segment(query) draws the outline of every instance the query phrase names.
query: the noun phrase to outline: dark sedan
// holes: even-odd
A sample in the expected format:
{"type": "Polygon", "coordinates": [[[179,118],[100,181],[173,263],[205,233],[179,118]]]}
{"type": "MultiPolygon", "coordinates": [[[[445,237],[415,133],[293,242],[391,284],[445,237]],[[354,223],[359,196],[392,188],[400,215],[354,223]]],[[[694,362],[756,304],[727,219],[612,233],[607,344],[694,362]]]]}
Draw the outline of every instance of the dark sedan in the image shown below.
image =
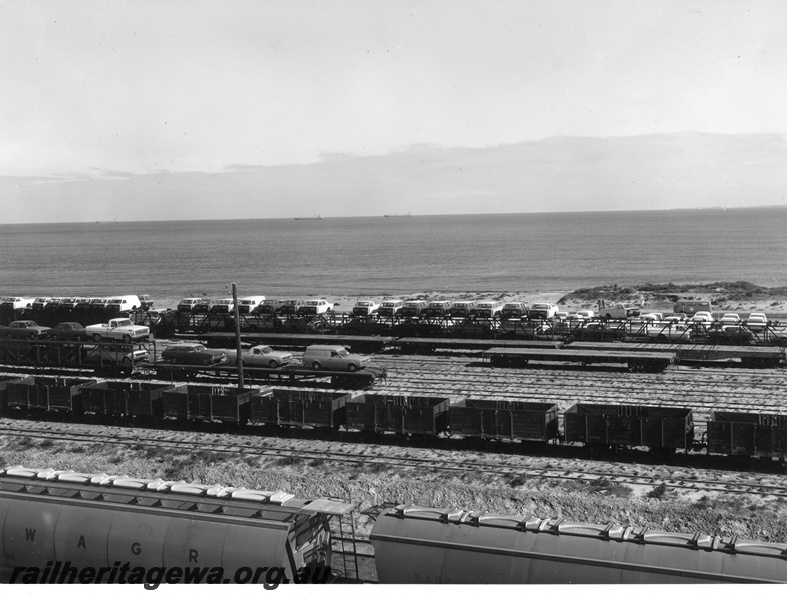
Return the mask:
{"type": "Polygon", "coordinates": [[[27,320],[12,321],[8,327],[3,328],[1,335],[12,338],[19,339],[33,339],[41,337],[50,328],[38,325],[35,321],[27,320]]]}
{"type": "Polygon", "coordinates": [[[711,330],[706,333],[709,343],[717,345],[745,345],[751,342],[753,335],[747,328],[736,325],[730,325],[721,327],[721,330],[711,330]]]}
{"type": "Polygon", "coordinates": [[[77,322],[62,322],[45,332],[45,334],[41,336],[51,340],[81,340],[86,339],[85,330],[84,326],[77,322]]]}
{"type": "Polygon", "coordinates": [[[209,365],[227,361],[227,352],[220,350],[212,350],[199,343],[181,343],[169,347],[163,351],[161,356],[162,360],[178,364],[186,364],[209,365]]]}

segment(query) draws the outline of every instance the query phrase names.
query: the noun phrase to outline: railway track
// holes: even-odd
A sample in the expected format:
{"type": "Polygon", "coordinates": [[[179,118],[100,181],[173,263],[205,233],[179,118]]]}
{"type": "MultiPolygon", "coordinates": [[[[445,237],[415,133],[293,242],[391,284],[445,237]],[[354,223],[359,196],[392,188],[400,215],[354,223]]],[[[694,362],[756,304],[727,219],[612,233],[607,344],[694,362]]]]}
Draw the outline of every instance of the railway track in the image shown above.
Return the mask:
{"type": "Polygon", "coordinates": [[[743,407],[783,413],[783,390],[787,381],[787,371],[775,370],[767,376],[751,374],[751,370],[719,370],[695,380],[696,371],[685,368],[671,370],[666,373],[654,375],[619,372],[593,371],[590,377],[588,371],[489,368],[465,364],[466,360],[444,358],[422,363],[399,358],[379,361],[390,371],[385,388],[388,393],[421,393],[442,394],[474,399],[494,397],[498,399],[521,399],[525,396],[535,401],[553,401],[561,405],[568,405],[577,401],[608,402],[639,402],[664,406],[682,406],[700,411],[721,410],[739,410],[743,407]]]}
{"type": "Polygon", "coordinates": [[[101,426],[102,431],[96,431],[97,426],[78,424],[48,423],[44,426],[34,422],[0,419],[0,435],[85,444],[110,444],[130,447],[142,445],[146,448],[172,449],[190,453],[205,452],[305,461],[328,461],[372,467],[378,465],[388,468],[405,468],[460,473],[464,472],[483,473],[512,477],[581,482],[598,484],[604,481],[613,484],[659,487],[705,493],[711,492],[745,494],[787,499],[787,490],[783,485],[741,481],[740,473],[723,473],[713,479],[685,478],[621,473],[619,469],[612,470],[595,461],[580,461],[581,468],[538,467],[526,464],[533,461],[530,457],[509,455],[504,456],[510,464],[457,457],[455,451],[428,451],[444,455],[439,458],[403,455],[407,453],[420,453],[418,449],[381,445],[349,444],[340,452],[323,449],[308,450],[270,447],[279,439],[255,436],[225,435],[209,441],[197,441],[186,439],[190,432],[151,430],[150,434],[129,433],[122,428],[101,426]]]}

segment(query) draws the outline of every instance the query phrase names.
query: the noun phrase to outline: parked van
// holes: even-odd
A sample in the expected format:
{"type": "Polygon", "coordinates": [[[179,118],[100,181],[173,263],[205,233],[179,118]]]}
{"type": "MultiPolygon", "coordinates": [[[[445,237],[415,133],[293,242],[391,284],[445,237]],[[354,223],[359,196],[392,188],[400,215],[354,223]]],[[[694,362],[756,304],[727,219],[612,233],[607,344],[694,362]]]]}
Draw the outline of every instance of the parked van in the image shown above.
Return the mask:
{"type": "Polygon", "coordinates": [[[674,305],[673,310],[674,313],[684,313],[690,317],[694,315],[697,312],[701,311],[712,312],[713,310],[710,302],[705,300],[688,300],[684,301],[679,301],[674,305]]]}
{"type": "Polygon", "coordinates": [[[503,303],[499,301],[493,301],[485,300],[477,303],[475,309],[475,318],[493,318],[501,315],[503,307],[503,303]]]}
{"type": "Polygon", "coordinates": [[[135,295],[127,295],[125,296],[111,298],[105,308],[108,313],[113,314],[117,314],[121,312],[126,312],[141,309],[142,303],[139,297],[135,295]]]}
{"type": "Polygon", "coordinates": [[[265,296],[250,296],[239,299],[238,304],[238,308],[239,314],[250,314],[259,306],[266,300],[265,296]]]}
{"type": "Polygon", "coordinates": [[[397,316],[402,310],[404,306],[404,301],[399,299],[393,300],[387,300],[382,302],[378,311],[378,315],[383,316],[390,317],[397,316]]]}
{"type": "Polygon", "coordinates": [[[336,370],[353,372],[366,366],[371,362],[371,357],[367,356],[352,354],[343,346],[333,345],[313,345],[306,348],[302,358],[303,366],[310,367],[315,370],[336,370]]]}

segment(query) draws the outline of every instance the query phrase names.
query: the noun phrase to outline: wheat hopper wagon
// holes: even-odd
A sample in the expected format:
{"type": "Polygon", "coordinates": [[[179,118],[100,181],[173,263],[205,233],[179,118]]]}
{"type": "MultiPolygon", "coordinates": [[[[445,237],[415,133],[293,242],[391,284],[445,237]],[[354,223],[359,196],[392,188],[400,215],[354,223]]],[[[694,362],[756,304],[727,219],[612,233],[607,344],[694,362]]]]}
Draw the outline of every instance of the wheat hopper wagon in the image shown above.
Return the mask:
{"type": "Polygon", "coordinates": [[[288,581],[294,581],[299,570],[331,568],[331,533],[328,520],[351,511],[351,506],[324,499],[300,500],[282,491],[266,491],[100,474],[87,474],[49,469],[31,469],[18,466],[0,470],[0,581],[8,581],[16,567],[37,567],[43,569],[48,562],[67,561],[76,569],[110,567],[117,563],[146,569],[159,568],[220,567],[228,577],[242,569],[264,567],[281,569],[288,581]]]}
{"type": "Polygon", "coordinates": [[[714,583],[787,583],[787,544],[775,544],[702,534],[673,533],[613,524],[603,525],[567,522],[562,519],[525,518],[487,513],[402,505],[384,511],[378,516],[370,538],[374,547],[379,583],[515,584],[714,583]]]}

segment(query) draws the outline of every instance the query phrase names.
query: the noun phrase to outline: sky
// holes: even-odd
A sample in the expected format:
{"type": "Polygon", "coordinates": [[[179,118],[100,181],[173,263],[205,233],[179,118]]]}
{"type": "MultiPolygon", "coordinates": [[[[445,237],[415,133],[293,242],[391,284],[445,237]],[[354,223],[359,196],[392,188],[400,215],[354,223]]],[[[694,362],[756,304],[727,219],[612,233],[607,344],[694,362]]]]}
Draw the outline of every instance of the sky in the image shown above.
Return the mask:
{"type": "Polygon", "coordinates": [[[787,204],[787,3],[782,1],[616,1],[556,0],[412,1],[120,0],[0,1],[0,222],[74,221],[112,218],[141,219],[376,215],[391,212],[422,214],[564,210],[603,210],[787,204]]]}

